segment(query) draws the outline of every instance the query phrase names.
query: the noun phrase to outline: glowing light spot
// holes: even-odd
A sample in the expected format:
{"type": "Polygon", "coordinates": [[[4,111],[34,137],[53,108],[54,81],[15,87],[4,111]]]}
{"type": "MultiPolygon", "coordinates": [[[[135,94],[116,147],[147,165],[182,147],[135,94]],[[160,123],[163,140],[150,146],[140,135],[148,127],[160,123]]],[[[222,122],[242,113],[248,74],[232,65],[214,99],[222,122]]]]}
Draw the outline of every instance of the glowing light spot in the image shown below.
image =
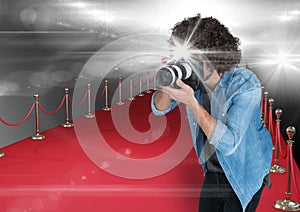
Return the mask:
{"type": "Polygon", "coordinates": [[[284,22],[287,22],[291,20],[292,18],[292,17],[285,14],[286,15],[283,15],[279,16],[279,19],[284,22]]]}
{"type": "Polygon", "coordinates": [[[78,8],[82,8],[85,7],[85,3],[79,1],[75,3],[74,2],[74,6],[78,8]]]}

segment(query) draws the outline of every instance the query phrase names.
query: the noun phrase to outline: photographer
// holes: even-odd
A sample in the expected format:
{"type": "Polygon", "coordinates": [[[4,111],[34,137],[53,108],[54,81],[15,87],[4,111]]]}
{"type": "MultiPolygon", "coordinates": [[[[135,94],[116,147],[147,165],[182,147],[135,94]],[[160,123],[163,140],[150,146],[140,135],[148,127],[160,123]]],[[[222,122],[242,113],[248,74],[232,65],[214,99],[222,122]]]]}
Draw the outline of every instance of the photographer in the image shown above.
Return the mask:
{"type": "Polygon", "coordinates": [[[261,87],[260,82],[254,73],[239,65],[241,57],[241,53],[239,49],[239,39],[233,36],[226,27],[213,17],[203,18],[197,16],[185,19],[173,27],[170,40],[175,46],[175,41],[186,46],[190,46],[190,50],[200,50],[198,54],[187,60],[190,65],[203,84],[193,87],[194,83],[187,83],[186,80],[177,79],[175,86],[161,86],[158,91],[153,94],[151,104],[154,114],[163,115],[169,112],[180,103],[186,104],[188,118],[195,150],[205,173],[205,179],[201,189],[199,205],[199,211],[203,212],[210,211],[225,211],[229,212],[248,211],[256,211],[265,183],[270,187],[269,174],[272,157],[272,144],[270,134],[262,124],[260,104],[261,96],[261,87]]]}

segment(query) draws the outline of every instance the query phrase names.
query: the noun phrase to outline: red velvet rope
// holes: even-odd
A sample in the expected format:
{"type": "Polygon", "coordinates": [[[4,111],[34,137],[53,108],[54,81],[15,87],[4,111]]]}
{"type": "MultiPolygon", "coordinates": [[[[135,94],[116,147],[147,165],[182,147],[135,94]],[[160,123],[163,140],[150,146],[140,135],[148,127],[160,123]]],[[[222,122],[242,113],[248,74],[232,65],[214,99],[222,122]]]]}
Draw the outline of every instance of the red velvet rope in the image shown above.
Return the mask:
{"type": "Polygon", "coordinates": [[[51,115],[57,113],[61,108],[66,98],[66,96],[64,96],[61,102],[57,108],[53,111],[49,111],[51,112],[45,110],[40,103],[38,104],[40,109],[41,109],[42,112],[48,115],[51,115]]]}
{"type": "Polygon", "coordinates": [[[150,77],[149,81],[152,82],[154,81],[154,76],[155,78],[154,74],[152,80],[150,77]]]}
{"type": "MultiPolygon", "coordinates": [[[[107,89],[107,90],[109,94],[114,95],[115,92],[111,92],[108,86],[107,89]]],[[[104,88],[104,90],[105,90],[105,89],[104,88]]]]}
{"type": "Polygon", "coordinates": [[[21,124],[26,120],[27,120],[30,115],[32,112],[34,108],[35,104],[36,103],[33,103],[29,111],[25,117],[20,121],[16,123],[9,123],[4,120],[0,117],[0,121],[4,123],[5,125],[10,126],[16,126],[21,124]]]}
{"type": "Polygon", "coordinates": [[[284,156],[283,154],[282,147],[281,143],[284,141],[286,141],[281,137],[280,128],[279,130],[279,125],[276,125],[276,130],[277,130],[276,134],[280,137],[278,138],[276,137],[278,144],[280,155],[284,160],[287,156],[287,152],[285,152],[284,156]]]}
{"type": "Polygon", "coordinates": [[[122,86],[122,90],[125,91],[127,91],[128,90],[130,86],[130,82],[129,81],[126,87],[122,86]]]}
{"type": "Polygon", "coordinates": [[[91,93],[91,94],[95,101],[98,100],[99,100],[103,97],[105,89],[103,89],[100,95],[97,97],[91,93]]]}
{"type": "Polygon", "coordinates": [[[71,104],[73,104],[73,106],[81,106],[85,101],[87,97],[88,93],[88,91],[86,91],[85,95],[79,104],[74,103],[70,96],[68,96],[68,98],[71,104]]]}
{"type": "Polygon", "coordinates": [[[135,84],[134,81],[135,80],[132,80],[132,84],[133,88],[137,88],[139,84],[140,83],[135,84]]]}
{"type": "Polygon", "coordinates": [[[296,179],[296,175],[294,167],[295,163],[294,165],[294,160],[292,150],[291,146],[290,148],[289,146],[290,150],[289,152],[290,156],[291,169],[292,173],[292,178],[294,185],[295,189],[297,193],[298,198],[300,198],[299,186],[298,185],[296,179]]]}
{"type": "Polygon", "coordinates": [[[273,130],[273,116],[272,111],[274,110],[269,110],[269,118],[267,127],[270,132],[274,133],[273,130]]]}
{"type": "Polygon", "coordinates": [[[141,79],[142,83],[142,85],[145,85],[147,82],[147,77],[145,81],[142,80],[144,79],[141,79]]]}

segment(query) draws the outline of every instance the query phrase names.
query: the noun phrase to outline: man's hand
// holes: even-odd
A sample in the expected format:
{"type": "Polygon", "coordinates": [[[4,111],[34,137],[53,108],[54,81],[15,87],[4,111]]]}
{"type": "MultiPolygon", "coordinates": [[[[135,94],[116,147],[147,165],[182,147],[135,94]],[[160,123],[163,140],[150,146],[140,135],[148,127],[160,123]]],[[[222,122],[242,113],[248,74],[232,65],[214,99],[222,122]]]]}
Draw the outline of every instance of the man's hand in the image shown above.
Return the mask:
{"type": "Polygon", "coordinates": [[[180,80],[178,79],[176,82],[176,84],[180,87],[179,89],[170,87],[168,86],[162,86],[160,90],[166,94],[172,99],[176,100],[184,104],[189,107],[190,107],[197,102],[196,98],[194,96],[194,91],[191,87],[180,80]]]}

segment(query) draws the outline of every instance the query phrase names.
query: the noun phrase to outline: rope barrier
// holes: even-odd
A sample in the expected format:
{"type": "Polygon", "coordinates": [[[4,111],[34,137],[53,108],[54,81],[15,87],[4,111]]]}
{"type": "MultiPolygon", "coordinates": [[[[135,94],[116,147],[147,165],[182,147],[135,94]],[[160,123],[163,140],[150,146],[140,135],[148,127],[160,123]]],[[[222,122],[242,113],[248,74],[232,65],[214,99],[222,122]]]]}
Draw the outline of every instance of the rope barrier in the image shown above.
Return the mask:
{"type": "Polygon", "coordinates": [[[39,121],[39,96],[38,94],[34,94],[35,102],[35,116],[36,130],[36,134],[32,136],[32,139],[35,140],[42,140],[46,137],[40,134],[39,121]]]}
{"type": "MultiPolygon", "coordinates": [[[[69,103],[75,106],[81,106],[86,100],[88,97],[88,114],[84,116],[90,118],[95,116],[91,112],[90,106],[91,102],[91,86],[92,85],[88,84],[88,88],[83,98],[79,103],[75,103],[69,95],[69,89],[65,87],[65,94],[57,108],[53,111],[48,111],[40,104],[39,99],[39,94],[34,94],[35,101],[32,105],[30,109],[23,119],[15,123],[10,123],[6,121],[0,117],[1,122],[8,126],[16,126],[21,124],[27,120],[35,108],[35,116],[36,134],[32,136],[32,140],[40,140],[46,137],[40,134],[39,117],[39,109],[47,115],[51,115],[55,114],[60,110],[65,102],[66,109],[65,107],[66,117],[66,123],[61,125],[65,127],[70,127],[74,125],[69,122],[69,103]]],[[[130,80],[126,88],[122,87],[122,81],[119,77],[119,84],[117,88],[114,92],[110,91],[107,85],[108,83],[106,79],[105,83],[106,83],[105,87],[101,93],[99,97],[95,97],[95,100],[102,98],[105,93],[105,109],[110,109],[108,106],[108,94],[115,94],[119,89],[119,101],[117,104],[121,105],[125,103],[122,100],[122,90],[125,91],[130,89],[130,95],[129,100],[134,100],[133,93],[133,86],[135,89],[139,85],[139,89],[140,91],[139,96],[143,96],[142,91],[142,84],[147,83],[148,92],[150,92],[150,82],[153,82],[153,85],[155,85],[155,76],[153,75],[151,81],[149,73],[147,73],[147,78],[145,82],[142,79],[143,76],[139,75],[139,84],[136,84],[133,82],[133,78],[134,77],[130,76],[130,80]]]]}
{"type": "Polygon", "coordinates": [[[142,92],[142,79],[140,74],[139,76],[139,91],[138,96],[144,96],[144,94],[142,92]]]}
{"type": "Polygon", "coordinates": [[[125,91],[127,91],[128,90],[130,86],[130,82],[129,81],[126,87],[122,86],[122,90],[125,91]]]}
{"type": "Polygon", "coordinates": [[[66,99],[65,104],[65,110],[66,120],[64,124],[62,124],[63,127],[68,128],[73,127],[73,124],[69,122],[69,103],[68,99],[69,101],[68,95],[69,97],[69,89],[67,88],[65,88],[65,101],[66,99]]]}
{"type": "Polygon", "coordinates": [[[284,159],[287,157],[287,153],[286,151],[284,155],[283,153],[282,144],[284,140],[281,135],[280,128],[280,123],[281,119],[280,118],[282,114],[282,110],[281,109],[277,109],[276,108],[275,113],[277,117],[276,122],[276,134],[277,150],[277,155],[280,154],[280,157],[284,159]]]}
{"type": "MultiPolygon", "coordinates": [[[[148,76],[145,81],[142,79],[142,85],[146,85],[148,82],[148,76]]],[[[140,76],[141,78],[141,75],[140,76]]]]}
{"type": "Polygon", "coordinates": [[[133,88],[132,90],[133,86],[133,81],[131,76],[130,80],[129,84],[130,82],[130,97],[128,99],[131,101],[136,99],[133,97],[133,88]]]}
{"type": "Polygon", "coordinates": [[[119,99],[117,103],[119,105],[123,105],[124,103],[122,100],[122,78],[120,77],[118,78],[119,82],[118,85],[117,90],[119,90],[119,99]]]}
{"type": "Polygon", "coordinates": [[[279,165],[279,152],[281,156],[282,155],[281,144],[280,124],[280,119],[282,112],[282,110],[280,109],[276,109],[275,113],[277,118],[276,121],[275,138],[275,146],[273,146],[275,151],[274,161],[274,165],[271,167],[270,171],[274,173],[285,173],[286,171],[287,170],[283,167],[279,165]]]}
{"type": "Polygon", "coordinates": [[[4,123],[5,125],[10,126],[16,126],[21,124],[27,120],[31,114],[34,108],[35,104],[33,103],[29,111],[24,118],[20,121],[16,123],[10,123],[4,120],[0,117],[0,121],[4,123]]]}
{"type": "Polygon", "coordinates": [[[151,81],[151,79],[148,80],[152,83],[153,81],[154,83],[155,76],[154,74],[151,81]]]}
{"type": "Polygon", "coordinates": [[[87,95],[88,101],[88,113],[84,116],[87,118],[94,118],[95,116],[95,115],[91,113],[91,85],[92,84],[88,83],[87,95]]]}
{"type": "Polygon", "coordinates": [[[146,93],[151,93],[150,88],[150,80],[149,71],[147,74],[147,88],[146,93]]]}
{"type": "Polygon", "coordinates": [[[294,162],[295,161],[293,157],[292,151],[289,152],[290,156],[291,170],[293,174],[292,177],[292,178],[296,192],[299,199],[300,199],[300,192],[298,184],[296,180],[296,175],[294,165],[295,165],[294,162]]]}
{"type": "Polygon", "coordinates": [[[273,126],[273,107],[274,99],[271,98],[268,100],[269,104],[269,116],[268,116],[269,118],[267,128],[272,136],[273,134],[273,129],[274,131],[273,126]]]}
{"type": "Polygon", "coordinates": [[[107,87],[107,90],[108,94],[114,95],[116,91],[115,89],[115,91],[111,91],[109,87],[107,87]]]}
{"type": "Polygon", "coordinates": [[[261,87],[262,92],[261,99],[261,119],[263,123],[264,117],[264,87],[261,87]]]}
{"type": "Polygon", "coordinates": [[[73,102],[73,101],[69,95],[68,98],[70,102],[73,106],[81,106],[85,101],[88,95],[88,91],[86,91],[85,95],[81,101],[81,102],[77,104],[73,102]]]}
{"type": "MultiPolygon", "coordinates": [[[[292,180],[294,181],[296,180],[292,177],[294,172],[293,167],[293,161],[294,163],[292,152],[292,148],[294,141],[292,140],[294,133],[295,135],[296,130],[294,127],[290,126],[286,129],[287,136],[288,134],[288,138],[287,142],[288,146],[287,152],[288,150],[287,169],[287,186],[285,194],[287,196],[282,200],[278,200],[274,203],[274,207],[281,210],[292,211],[299,211],[300,209],[300,204],[297,202],[293,200],[291,200],[291,194],[292,196],[291,189],[291,184],[292,180]]],[[[298,193],[298,188],[295,183],[295,186],[298,193]]]]}
{"type": "Polygon", "coordinates": [[[267,107],[268,100],[268,96],[269,92],[265,91],[264,94],[264,111],[263,122],[264,126],[267,126],[268,118],[268,105],[267,107]]]}
{"type": "Polygon", "coordinates": [[[105,111],[110,111],[111,109],[108,105],[108,95],[109,91],[108,84],[108,80],[105,80],[105,107],[101,109],[105,111]]]}
{"type": "Polygon", "coordinates": [[[103,97],[104,93],[104,89],[103,89],[100,95],[97,97],[94,95],[93,94],[91,91],[91,95],[95,101],[99,100],[103,97]]]}
{"type": "Polygon", "coordinates": [[[65,99],[67,98],[64,96],[58,107],[53,111],[49,111],[51,112],[45,110],[39,102],[39,107],[43,113],[47,114],[48,115],[52,115],[58,112],[61,108],[64,103],[65,99]]]}
{"type": "Polygon", "coordinates": [[[139,83],[135,84],[133,80],[132,79],[131,77],[132,82],[132,86],[133,88],[137,88],[139,85],[139,83]]]}

